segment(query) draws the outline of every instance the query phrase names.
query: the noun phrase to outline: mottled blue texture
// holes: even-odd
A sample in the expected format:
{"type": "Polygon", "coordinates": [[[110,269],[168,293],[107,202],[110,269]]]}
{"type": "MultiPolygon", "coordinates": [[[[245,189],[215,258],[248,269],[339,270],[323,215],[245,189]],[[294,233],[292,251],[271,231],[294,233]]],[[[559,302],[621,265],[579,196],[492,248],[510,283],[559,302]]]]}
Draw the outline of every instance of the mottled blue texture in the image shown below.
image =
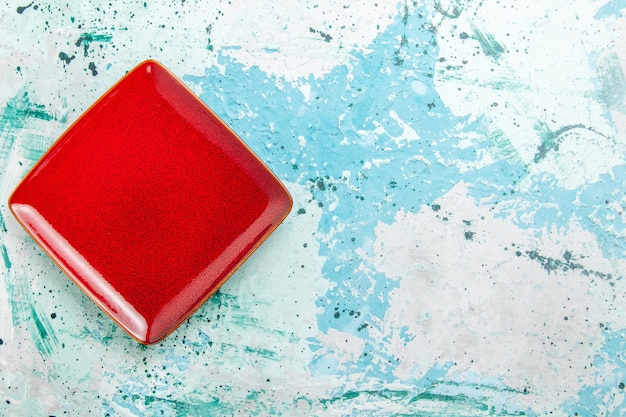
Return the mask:
{"type": "MultiPolygon", "coordinates": [[[[207,69],[204,77],[187,76],[184,80],[193,85],[203,85],[202,99],[233,127],[282,179],[307,186],[324,210],[319,231],[330,239],[321,238],[320,255],[328,258],[323,271],[324,276],[337,285],[317,301],[325,310],[317,319],[321,330],[337,329],[365,340],[367,355],[348,365],[348,372],[364,372],[366,377],[385,383],[394,381],[393,371],[398,361],[386,353],[386,340],[375,342],[368,337],[368,327],[383,317],[388,307],[389,294],[398,283],[376,271],[355,249],[361,248],[369,255],[377,222],[391,223],[397,211],[415,212],[444,194],[460,181],[468,182],[471,196],[477,199],[490,198],[493,205],[523,201],[530,205],[516,207],[519,228],[566,228],[572,219],[578,219],[583,227],[596,235],[606,256],[624,257],[623,221],[603,215],[603,201],[619,198],[626,187],[624,167],[617,168],[612,176],[603,176],[602,181],[574,190],[563,189],[550,175],[530,175],[528,167],[518,161],[504,158],[484,167],[462,172],[452,161],[477,162],[481,153],[492,145],[487,121],[482,119],[471,122],[454,116],[441,101],[434,88],[433,74],[438,48],[434,33],[423,28],[429,10],[417,10],[412,14],[399,15],[395,22],[374,41],[371,52],[354,55],[350,67],[340,66],[322,78],[302,81],[311,86],[310,100],[306,101],[298,86],[283,82],[280,88],[264,73],[253,67],[248,69],[226,57],[218,58],[226,70],[223,74],[216,68],[207,69]],[[419,134],[419,140],[398,143],[392,138],[402,135],[402,127],[388,115],[392,110],[419,134]],[[456,146],[465,132],[477,132],[482,139],[463,149],[456,146]],[[374,122],[379,122],[387,133],[372,135],[371,141],[356,132],[375,130],[374,122]],[[414,80],[428,86],[425,95],[417,95],[410,86],[414,80]],[[376,159],[390,161],[364,170],[364,163],[376,159]],[[534,211],[534,224],[525,224],[518,218],[534,211]],[[519,185],[523,178],[533,184],[527,192],[521,191],[519,185]],[[430,161],[430,165],[411,158],[418,155],[430,161]],[[306,147],[299,146],[298,136],[306,138],[306,147]],[[341,232],[332,230],[338,223],[346,226],[341,232]],[[613,227],[617,234],[607,234],[604,227],[613,227]],[[237,117],[249,110],[256,115],[237,117]],[[589,219],[594,212],[599,222],[589,219]],[[368,294],[373,281],[374,289],[368,294]]],[[[318,375],[341,374],[334,359],[320,356],[310,366],[318,375]]],[[[416,394],[426,389],[423,380],[405,382],[414,384],[416,394]]],[[[428,383],[447,379],[443,367],[428,383]]],[[[591,403],[601,401],[600,397],[582,393],[591,403]]],[[[617,346],[609,342],[605,349],[617,355],[617,346]]],[[[533,412],[508,405],[508,412],[533,412]]],[[[321,347],[317,340],[310,340],[313,351],[321,347]]],[[[616,369],[614,379],[623,371],[616,369]]]]}
{"type": "MultiPolygon", "coordinates": [[[[340,66],[322,78],[305,80],[311,85],[310,101],[306,101],[298,88],[285,83],[279,88],[262,72],[255,68],[244,70],[242,66],[223,57],[220,62],[228,68],[223,76],[218,69],[208,69],[204,77],[185,77],[184,81],[205,86],[201,98],[243,137],[252,148],[282,179],[307,186],[324,210],[319,231],[325,234],[338,224],[346,225],[344,231],[332,234],[331,241],[323,241],[320,256],[329,257],[323,271],[325,277],[338,285],[318,301],[325,311],[317,320],[322,332],[334,328],[366,339],[368,355],[349,365],[351,369],[365,371],[367,376],[388,382],[393,381],[393,367],[385,364],[396,362],[395,358],[387,355],[383,346],[372,345],[362,324],[370,325],[372,317],[382,319],[388,307],[388,294],[398,285],[371,267],[366,271],[356,269],[365,261],[356,251],[357,247],[368,250],[374,237],[374,228],[380,221],[389,223],[400,208],[412,213],[444,194],[459,180],[486,177],[479,172],[462,175],[456,166],[437,163],[436,151],[446,160],[476,160],[476,149],[455,148],[459,133],[450,127],[462,122],[469,131],[479,128],[455,117],[445,107],[434,90],[432,78],[437,51],[435,35],[421,27],[427,21],[416,14],[398,17],[394,25],[376,39],[372,53],[354,56],[350,73],[346,66],[340,66]],[[391,138],[402,134],[402,129],[388,114],[393,110],[418,133],[421,139],[399,145],[391,138]],[[416,80],[428,86],[426,95],[417,96],[410,84],[416,80]],[[364,163],[375,159],[389,159],[389,163],[363,170],[364,163]],[[257,116],[238,118],[236,113],[249,107],[257,116]],[[409,159],[416,154],[433,162],[430,166],[409,159]],[[386,134],[374,135],[376,121],[384,127],[386,134]],[[371,132],[373,140],[369,141],[358,135],[359,130],[371,132]],[[305,148],[299,145],[297,137],[302,136],[307,140],[305,148]],[[415,71],[415,77],[403,76],[409,70],[415,71]],[[376,283],[371,295],[367,294],[372,282],[376,283]],[[400,44],[397,37],[404,34],[407,38],[400,44]],[[372,360],[372,355],[380,358],[377,366],[372,360]],[[344,177],[344,171],[350,172],[350,180],[344,177]],[[336,201],[333,211],[328,209],[336,201]],[[348,74],[354,77],[351,83],[348,74]]],[[[333,363],[321,358],[313,364],[313,372],[324,374],[333,373],[333,363]]],[[[507,181],[501,174],[497,180],[507,181]]]]}

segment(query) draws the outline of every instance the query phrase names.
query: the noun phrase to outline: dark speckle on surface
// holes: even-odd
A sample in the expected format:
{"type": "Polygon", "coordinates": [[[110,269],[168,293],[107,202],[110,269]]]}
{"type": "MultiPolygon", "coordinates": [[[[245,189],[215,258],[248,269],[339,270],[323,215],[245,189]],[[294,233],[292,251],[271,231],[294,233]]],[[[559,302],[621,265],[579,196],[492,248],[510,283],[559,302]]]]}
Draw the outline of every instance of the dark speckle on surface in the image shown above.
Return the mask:
{"type": "Polygon", "coordinates": [[[309,28],[309,30],[311,33],[315,33],[320,35],[325,42],[329,42],[332,40],[332,36],[328,34],[321,31],[317,30],[313,28],[309,28]]]}
{"type": "Polygon", "coordinates": [[[94,77],[95,76],[98,74],[95,63],[94,62],[90,62],[88,66],[88,67],[94,77]]]}
{"type": "Polygon", "coordinates": [[[581,263],[577,263],[571,251],[565,251],[563,255],[563,260],[557,259],[542,255],[539,251],[535,250],[525,252],[528,258],[537,262],[549,273],[560,271],[566,272],[572,270],[576,270],[586,276],[590,276],[599,278],[603,280],[613,280],[613,274],[589,269],[585,268],[581,263]]]}
{"type": "Polygon", "coordinates": [[[20,14],[25,13],[23,12],[32,6],[34,2],[32,2],[25,6],[23,6],[17,7],[17,13],[20,14]]]}
{"type": "Polygon", "coordinates": [[[60,60],[64,62],[65,65],[69,65],[75,58],[75,55],[70,56],[64,52],[60,52],[59,55],[58,54],[60,60]]]}

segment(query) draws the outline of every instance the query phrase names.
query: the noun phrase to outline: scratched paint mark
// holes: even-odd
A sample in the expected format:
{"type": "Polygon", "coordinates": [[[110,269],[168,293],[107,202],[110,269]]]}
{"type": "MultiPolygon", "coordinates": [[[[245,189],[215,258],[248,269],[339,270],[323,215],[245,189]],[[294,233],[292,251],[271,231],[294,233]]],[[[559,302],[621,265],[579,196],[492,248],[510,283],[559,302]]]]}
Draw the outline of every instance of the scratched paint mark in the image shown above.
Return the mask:
{"type": "MultiPolygon", "coordinates": [[[[190,401],[170,400],[153,396],[146,396],[143,400],[145,405],[148,406],[154,403],[168,404],[177,415],[196,416],[225,415],[235,413],[233,408],[230,404],[225,404],[216,397],[205,399],[202,401],[190,401]]],[[[148,407],[147,411],[151,411],[148,407]]]]}
{"type": "Polygon", "coordinates": [[[343,401],[345,407],[351,402],[373,403],[379,405],[381,398],[388,401],[391,406],[396,402],[407,403],[399,410],[393,414],[397,416],[413,416],[417,415],[426,417],[449,416],[465,417],[476,416],[525,416],[524,412],[508,412],[504,410],[497,410],[485,399],[476,399],[464,394],[449,395],[436,393],[429,391],[406,398],[407,391],[393,391],[389,390],[369,391],[349,392],[334,401],[343,401]]]}
{"type": "Polygon", "coordinates": [[[26,277],[22,276],[17,276],[11,273],[10,277],[5,282],[6,291],[7,291],[13,327],[26,323],[30,319],[31,313],[31,302],[30,289],[26,283],[26,277]]]}
{"type": "Polygon", "coordinates": [[[31,289],[26,276],[20,276],[13,274],[13,270],[7,269],[10,275],[5,284],[9,302],[13,326],[16,327],[21,325],[25,326],[27,330],[30,334],[37,350],[44,357],[49,356],[58,345],[58,339],[48,318],[37,311],[34,302],[31,289]]]}
{"type": "Polygon", "coordinates": [[[5,244],[1,244],[0,247],[0,252],[1,252],[5,267],[8,271],[12,266],[12,264],[9,257],[6,245],[5,244]]]}
{"type": "Polygon", "coordinates": [[[32,102],[29,95],[29,92],[23,87],[14,97],[10,99],[2,113],[2,120],[4,124],[3,129],[7,127],[23,128],[25,125],[25,119],[32,118],[47,121],[55,120],[56,118],[54,114],[46,111],[45,105],[32,102]]]}
{"type": "Polygon", "coordinates": [[[404,409],[399,415],[409,415],[432,416],[432,417],[441,416],[473,417],[478,415],[499,416],[503,417],[508,416],[525,416],[525,412],[509,412],[505,410],[494,410],[494,408],[487,399],[475,399],[464,394],[453,395],[437,394],[431,392],[427,392],[417,396],[411,400],[411,404],[404,409]]]}
{"type": "MultiPolygon", "coordinates": [[[[15,96],[8,100],[7,104],[0,114],[0,161],[6,161],[16,145],[16,140],[20,139],[21,150],[26,158],[32,161],[38,160],[51,144],[54,139],[39,133],[45,130],[39,128],[46,122],[55,122],[66,123],[67,113],[58,114],[48,111],[45,105],[39,104],[32,100],[26,86],[23,86],[15,96]]],[[[2,219],[1,229],[6,232],[6,226],[2,219]]]]}
{"type": "MultiPolygon", "coordinates": [[[[253,355],[259,359],[263,359],[273,361],[279,361],[280,357],[278,353],[274,351],[268,349],[258,348],[242,345],[237,345],[230,343],[219,343],[217,348],[221,356],[227,356],[233,356],[231,355],[241,356],[242,354],[253,355]]],[[[243,326],[240,328],[244,329],[247,327],[243,326]]]]}
{"type": "Polygon", "coordinates": [[[207,302],[213,305],[219,309],[224,307],[225,308],[240,309],[238,302],[238,297],[235,295],[226,293],[218,289],[207,302]]]}
{"type": "Polygon", "coordinates": [[[509,139],[501,129],[495,129],[489,133],[489,137],[491,141],[488,151],[491,156],[496,160],[508,160],[514,163],[521,163],[520,155],[509,139]]]}
{"type": "Polygon", "coordinates": [[[247,346],[245,347],[244,348],[244,352],[248,354],[252,354],[256,356],[259,356],[266,359],[274,360],[278,360],[280,359],[278,354],[274,351],[267,349],[255,348],[247,346]]]}
{"type": "Polygon", "coordinates": [[[92,43],[107,43],[112,41],[112,35],[108,33],[83,33],[77,40],[74,45],[78,47],[83,46],[83,53],[85,57],[88,57],[89,49],[92,43]]]}
{"type": "Polygon", "coordinates": [[[382,389],[380,390],[368,390],[356,391],[350,390],[327,399],[322,399],[319,401],[323,404],[331,404],[339,402],[344,403],[344,404],[356,399],[359,399],[371,402],[378,398],[380,398],[394,402],[403,402],[408,398],[410,400],[414,398],[411,391],[403,390],[382,389]]]}
{"type": "Polygon", "coordinates": [[[148,415],[189,416],[233,415],[235,412],[233,405],[221,400],[216,396],[205,395],[202,399],[183,398],[173,399],[158,396],[153,393],[149,393],[146,384],[136,381],[127,381],[117,392],[113,399],[114,403],[119,407],[128,411],[133,415],[140,416],[148,415]]]}
{"type": "Polygon", "coordinates": [[[38,161],[49,148],[51,144],[51,139],[50,137],[33,133],[27,135],[28,140],[24,143],[23,148],[23,156],[27,159],[31,161],[38,161]]]}
{"type": "Polygon", "coordinates": [[[577,124],[565,126],[555,131],[550,130],[546,124],[542,122],[538,122],[535,127],[535,129],[539,134],[541,138],[541,142],[534,157],[534,162],[538,163],[544,159],[552,151],[557,152],[561,143],[571,135],[576,134],[577,130],[585,130],[590,131],[603,137],[609,139],[607,136],[590,127],[581,124],[577,124]]]}
{"type": "Polygon", "coordinates": [[[436,0],[434,3],[434,7],[437,12],[448,18],[452,19],[456,19],[460,17],[462,13],[463,9],[461,2],[457,0],[450,1],[445,7],[440,0],[436,0]]]}
{"type": "Polygon", "coordinates": [[[506,51],[505,47],[495,39],[494,35],[481,31],[476,25],[472,23],[471,26],[473,33],[473,38],[478,41],[484,54],[490,57],[497,61],[506,51]]]}
{"type": "Polygon", "coordinates": [[[388,410],[385,415],[404,416],[466,416],[526,416],[526,412],[502,405],[495,406],[489,399],[498,395],[505,398],[530,394],[527,389],[519,390],[497,385],[478,382],[474,383],[461,383],[454,381],[444,380],[439,373],[442,368],[438,365],[429,377],[425,378],[409,389],[394,389],[384,388],[378,389],[348,390],[327,398],[309,400],[309,405],[314,409],[316,403],[321,404],[324,411],[345,410],[356,410],[365,411],[388,410]]]}
{"type": "Polygon", "coordinates": [[[56,335],[50,322],[46,316],[40,314],[36,311],[35,307],[31,305],[30,312],[33,325],[29,325],[29,329],[38,350],[43,357],[48,357],[58,345],[58,340],[56,335]]]}
{"type": "Polygon", "coordinates": [[[600,87],[598,93],[599,98],[601,102],[605,103],[609,110],[624,110],[625,99],[626,95],[626,78],[623,69],[621,65],[619,56],[615,53],[610,53],[599,62],[597,70],[600,81],[600,87]]]}

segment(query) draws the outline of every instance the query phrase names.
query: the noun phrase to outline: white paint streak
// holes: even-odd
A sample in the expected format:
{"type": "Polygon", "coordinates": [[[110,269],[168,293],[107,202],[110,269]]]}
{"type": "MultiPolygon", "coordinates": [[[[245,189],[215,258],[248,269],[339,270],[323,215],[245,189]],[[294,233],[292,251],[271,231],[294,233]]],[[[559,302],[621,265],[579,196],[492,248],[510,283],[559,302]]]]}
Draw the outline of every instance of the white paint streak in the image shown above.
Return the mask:
{"type": "Polygon", "coordinates": [[[393,109],[389,113],[390,117],[394,120],[403,131],[403,133],[397,137],[391,137],[399,146],[403,145],[403,142],[409,142],[421,139],[420,138],[419,135],[410,125],[400,118],[398,114],[393,109]]]}

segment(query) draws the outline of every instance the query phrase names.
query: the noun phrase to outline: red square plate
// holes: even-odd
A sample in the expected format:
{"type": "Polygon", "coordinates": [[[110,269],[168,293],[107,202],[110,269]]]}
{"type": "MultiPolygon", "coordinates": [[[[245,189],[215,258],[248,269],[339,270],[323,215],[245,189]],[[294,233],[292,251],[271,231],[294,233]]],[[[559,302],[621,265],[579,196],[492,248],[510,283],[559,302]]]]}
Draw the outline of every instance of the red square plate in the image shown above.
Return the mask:
{"type": "Polygon", "coordinates": [[[8,201],[13,214],[33,238],[79,287],[134,338],[150,345],[164,338],[197,309],[280,223],[291,209],[292,200],[284,186],[238,137],[178,79],[159,63],[147,60],[126,75],[80,117],[58,140],[21,182],[8,201]]]}

